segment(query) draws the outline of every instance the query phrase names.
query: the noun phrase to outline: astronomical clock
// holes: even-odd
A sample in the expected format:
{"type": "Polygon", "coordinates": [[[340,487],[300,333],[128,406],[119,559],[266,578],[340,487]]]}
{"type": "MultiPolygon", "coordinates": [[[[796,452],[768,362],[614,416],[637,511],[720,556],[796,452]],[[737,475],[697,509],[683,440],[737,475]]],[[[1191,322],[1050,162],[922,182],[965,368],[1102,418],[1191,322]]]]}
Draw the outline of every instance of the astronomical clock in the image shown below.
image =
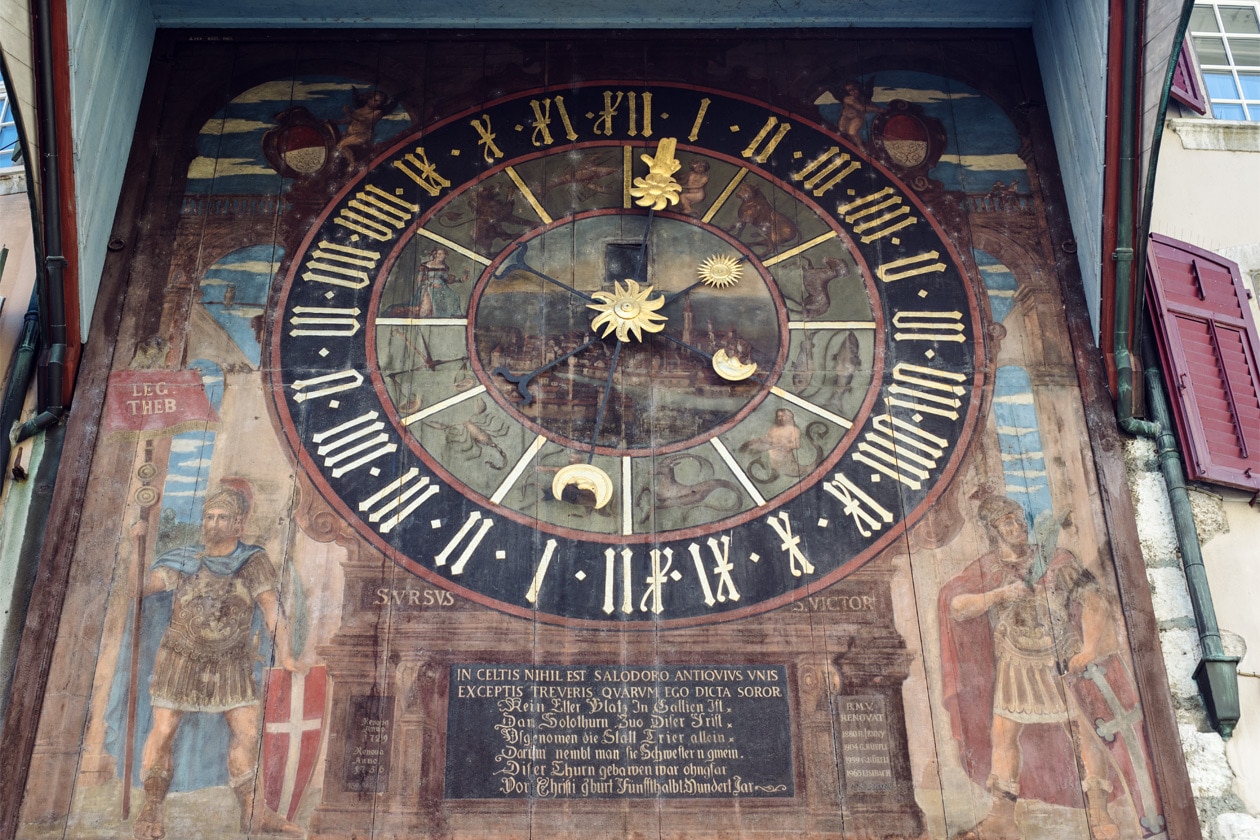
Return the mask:
{"type": "MultiPolygon", "coordinates": [[[[905,533],[942,492],[968,445],[984,377],[977,301],[950,241],[889,166],[819,121],[734,92],[641,79],[570,84],[496,98],[411,133],[362,167],[311,225],[283,280],[270,337],[274,407],[303,472],[365,539],[401,566],[428,582],[508,613],[560,624],[666,626],[729,620],[781,606],[837,582],[905,533]]],[[[939,159],[939,144],[923,130],[881,133],[879,159],[939,159]]]]}

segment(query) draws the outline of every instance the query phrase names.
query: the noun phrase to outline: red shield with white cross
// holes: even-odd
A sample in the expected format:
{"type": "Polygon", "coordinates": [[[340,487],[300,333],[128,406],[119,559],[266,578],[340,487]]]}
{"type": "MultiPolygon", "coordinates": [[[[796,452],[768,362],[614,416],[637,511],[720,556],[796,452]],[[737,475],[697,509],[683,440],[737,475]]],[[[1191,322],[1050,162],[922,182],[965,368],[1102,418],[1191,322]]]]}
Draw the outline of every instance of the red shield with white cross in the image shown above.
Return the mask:
{"type": "Polygon", "coordinates": [[[327,690],[327,672],[325,666],[317,666],[304,673],[292,673],[278,668],[268,669],[262,751],[262,768],[266,805],[290,821],[296,814],[318,758],[322,738],[327,690]]]}

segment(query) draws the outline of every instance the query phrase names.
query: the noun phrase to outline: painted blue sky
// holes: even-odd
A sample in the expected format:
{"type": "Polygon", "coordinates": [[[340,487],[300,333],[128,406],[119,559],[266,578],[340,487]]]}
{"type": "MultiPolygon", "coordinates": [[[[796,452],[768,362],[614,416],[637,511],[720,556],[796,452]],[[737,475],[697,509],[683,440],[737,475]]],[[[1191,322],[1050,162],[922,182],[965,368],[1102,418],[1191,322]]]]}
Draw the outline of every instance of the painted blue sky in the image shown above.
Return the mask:
{"type": "Polygon", "coordinates": [[[1014,296],[1018,285],[1015,276],[1007,267],[985,251],[973,248],[973,254],[985,285],[994,322],[1002,322],[1013,308],[1014,296]]]}
{"type": "MultiPolygon", "coordinates": [[[[275,114],[301,104],[320,119],[341,120],[345,115],[343,108],[351,104],[353,88],[363,91],[372,87],[365,83],[327,77],[312,77],[291,81],[278,81],[261,84],[241,94],[202,127],[197,140],[198,155],[189,166],[186,192],[197,194],[279,194],[285,181],[267,164],[262,151],[262,138],[265,132],[275,126],[275,114]]],[[[377,144],[410,126],[410,118],[404,109],[398,108],[376,126],[374,138],[377,144]]]]}
{"type": "Polygon", "coordinates": [[[1041,513],[1052,510],[1052,505],[1045,459],[1030,379],[1026,371],[1019,366],[1004,366],[998,369],[993,400],[993,408],[1001,452],[1006,495],[1024,507],[1027,522],[1031,528],[1041,513]]]}
{"type": "MultiPolygon", "coordinates": [[[[201,506],[208,488],[211,461],[217,432],[209,428],[180,433],[172,439],[167,475],[162,495],[162,508],[174,511],[176,521],[184,523],[199,523],[201,516],[201,506]]],[[[189,367],[199,370],[208,401],[218,411],[221,407],[224,383],[223,372],[215,363],[200,359],[194,361],[189,367]]]]}
{"type": "Polygon", "coordinates": [[[202,303],[215,320],[221,325],[256,369],[260,364],[261,348],[254,326],[254,319],[262,316],[269,286],[283,256],[283,248],[271,245],[256,245],[234,251],[210,267],[201,280],[202,303]]]}

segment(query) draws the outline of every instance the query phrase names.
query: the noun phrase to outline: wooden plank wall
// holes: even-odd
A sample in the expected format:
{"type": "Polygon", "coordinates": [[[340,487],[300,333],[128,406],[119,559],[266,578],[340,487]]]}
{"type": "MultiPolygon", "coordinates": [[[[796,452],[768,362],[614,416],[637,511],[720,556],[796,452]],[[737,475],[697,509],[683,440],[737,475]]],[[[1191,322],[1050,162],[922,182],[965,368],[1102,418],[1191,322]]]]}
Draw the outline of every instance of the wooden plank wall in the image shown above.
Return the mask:
{"type": "Polygon", "coordinates": [[[78,222],[80,297],[83,338],[88,339],[88,330],[100,281],[153,44],[156,28],[147,0],[66,0],[71,62],[71,80],[78,222]]]}
{"type": "Polygon", "coordinates": [[[804,26],[923,27],[1027,27],[1032,19],[1033,0],[899,0],[895,2],[870,3],[865,0],[800,0],[786,8],[759,0],[705,0],[684,4],[658,0],[641,0],[629,4],[612,0],[591,0],[578,6],[558,0],[533,0],[509,6],[495,0],[467,0],[461,3],[417,3],[412,0],[362,0],[354,4],[353,16],[348,16],[344,3],[306,0],[273,0],[265,5],[248,0],[150,0],[154,18],[160,27],[287,27],[300,20],[303,26],[345,26],[352,23],[377,27],[466,27],[557,28],[614,27],[620,28],[697,27],[723,28],[804,26]]]}
{"type": "Polygon", "coordinates": [[[1103,0],[1038,0],[1033,31],[1063,180],[1092,326],[1097,340],[1101,291],[1101,250],[1106,88],[1107,3],[1103,0]]]}

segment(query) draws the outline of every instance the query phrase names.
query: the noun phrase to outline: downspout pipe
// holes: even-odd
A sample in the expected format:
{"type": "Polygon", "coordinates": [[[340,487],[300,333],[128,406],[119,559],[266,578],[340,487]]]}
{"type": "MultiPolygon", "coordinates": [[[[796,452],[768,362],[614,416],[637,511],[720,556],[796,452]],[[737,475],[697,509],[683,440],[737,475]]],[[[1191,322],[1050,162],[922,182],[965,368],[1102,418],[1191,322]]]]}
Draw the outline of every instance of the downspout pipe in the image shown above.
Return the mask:
{"type": "Polygon", "coordinates": [[[35,0],[36,70],[39,94],[40,146],[42,161],[41,181],[43,185],[42,216],[44,269],[37,279],[37,289],[40,294],[41,312],[47,315],[41,324],[46,354],[40,364],[45,387],[41,390],[39,408],[35,416],[18,427],[12,443],[17,443],[59,422],[65,413],[63,388],[67,350],[67,335],[64,288],[64,268],[67,262],[63,252],[61,221],[61,188],[57,144],[57,127],[54,104],[55,96],[50,0],[35,0]]]}
{"type": "Polygon", "coordinates": [[[1139,45],[1142,32],[1141,0],[1125,0],[1121,76],[1120,136],[1117,214],[1117,245],[1112,255],[1115,264],[1116,290],[1116,320],[1113,343],[1117,375],[1118,417],[1120,426],[1128,433],[1152,437],[1159,433],[1158,425],[1134,417],[1134,368],[1131,351],[1133,312],[1133,294],[1135,283],[1135,204],[1137,171],[1136,140],[1140,104],[1139,97],[1139,45]]]}
{"type": "MultiPolygon", "coordinates": [[[[1155,438],[1160,466],[1167,487],[1184,570],[1203,656],[1193,674],[1213,724],[1223,739],[1229,740],[1240,717],[1240,705],[1237,675],[1238,657],[1225,654],[1198,538],[1180,454],[1173,434],[1168,400],[1164,390],[1162,375],[1157,362],[1151,361],[1145,370],[1147,406],[1160,429],[1155,438]]],[[[1150,360],[1160,359],[1148,334],[1144,341],[1143,356],[1150,360]]]]}

